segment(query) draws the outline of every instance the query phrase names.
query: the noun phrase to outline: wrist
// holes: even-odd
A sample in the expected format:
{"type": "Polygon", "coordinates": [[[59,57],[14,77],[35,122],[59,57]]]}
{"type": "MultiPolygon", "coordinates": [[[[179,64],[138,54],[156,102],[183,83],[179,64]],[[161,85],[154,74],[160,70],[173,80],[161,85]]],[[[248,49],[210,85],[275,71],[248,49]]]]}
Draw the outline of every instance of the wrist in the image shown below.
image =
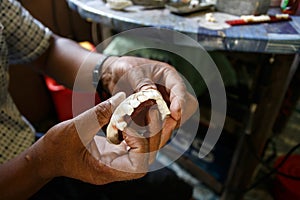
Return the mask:
{"type": "Polygon", "coordinates": [[[63,168],[63,160],[60,156],[60,146],[59,142],[55,141],[57,140],[56,134],[50,133],[56,131],[52,131],[52,127],[46,134],[33,144],[30,148],[30,153],[26,155],[26,159],[31,157],[32,162],[34,162],[36,167],[35,170],[37,175],[42,179],[46,180],[50,180],[55,177],[62,176],[63,174],[62,170],[63,168]]]}
{"type": "MultiPolygon", "coordinates": [[[[0,166],[0,178],[1,176],[0,185],[0,196],[4,199],[26,199],[33,195],[36,192],[54,177],[42,173],[47,172],[47,164],[43,158],[45,154],[38,144],[34,144],[16,157],[5,163],[0,166]]],[[[51,166],[49,166],[48,169],[49,170],[51,166]]]]}
{"type": "Polygon", "coordinates": [[[28,152],[26,152],[25,157],[26,162],[32,167],[31,171],[33,171],[38,179],[43,180],[46,182],[47,182],[56,176],[52,173],[56,170],[52,170],[51,162],[52,163],[54,162],[50,161],[48,155],[45,154],[47,154],[46,152],[48,151],[44,151],[43,141],[40,141],[44,138],[42,138],[40,139],[28,149],[28,152]]]}
{"type": "Polygon", "coordinates": [[[99,62],[102,62],[96,66],[93,73],[94,85],[99,95],[100,93],[106,92],[110,94],[111,92],[109,85],[112,83],[112,70],[111,65],[120,57],[114,56],[107,56],[99,62]]]}
{"type": "Polygon", "coordinates": [[[93,85],[97,90],[98,91],[99,84],[100,84],[99,82],[101,77],[102,71],[103,66],[106,60],[109,59],[110,56],[107,56],[103,55],[98,61],[94,68],[92,74],[93,72],[93,85]]]}

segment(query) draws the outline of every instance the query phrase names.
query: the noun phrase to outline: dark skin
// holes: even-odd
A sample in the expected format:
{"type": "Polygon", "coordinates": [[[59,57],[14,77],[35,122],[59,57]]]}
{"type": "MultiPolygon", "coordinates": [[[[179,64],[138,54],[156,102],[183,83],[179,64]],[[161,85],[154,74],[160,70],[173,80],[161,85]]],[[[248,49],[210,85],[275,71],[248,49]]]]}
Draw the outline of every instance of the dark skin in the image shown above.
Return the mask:
{"type": "MultiPolygon", "coordinates": [[[[148,152],[161,148],[169,139],[173,130],[189,117],[197,109],[197,100],[187,92],[181,79],[173,67],[161,62],[135,57],[110,57],[104,64],[101,77],[106,91],[113,95],[111,99],[105,101],[76,117],[72,119],[58,124],[52,128],[39,140],[21,154],[0,166],[0,199],[27,199],[53,178],[59,176],[70,177],[94,184],[105,184],[110,182],[134,179],[142,177],[146,173],[149,162],[148,152]],[[134,130],[127,128],[124,132],[124,142],[119,145],[109,144],[104,137],[95,136],[98,130],[108,123],[114,109],[125,97],[125,93],[118,93],[121,89],[117,83],[128,80],[128,87],[133,91],[149,88],[159,89],[164,96],[165,100],[169,102],[171,114],[164,122],[161,130],[154,125],[149,128],[149,135],[155,135],[155,137],[146,138],[138,136],[134,130]],[[165,87],[157,86],[157,81],[165,87]]],[[[28,66],[50,76],[71,89],[75,80],[79,81],[78,90],[95,91],[92,85],[92,70],[102,55],[98,53],[92,53],[82,48],[77,43],[54,35],[49,50],[28,66]],[[78,76],[79,69],[81,70],[78,76]]],[[[153,121],[159,121],[157,111],[152,111],[149,115],[153,121]]]]}

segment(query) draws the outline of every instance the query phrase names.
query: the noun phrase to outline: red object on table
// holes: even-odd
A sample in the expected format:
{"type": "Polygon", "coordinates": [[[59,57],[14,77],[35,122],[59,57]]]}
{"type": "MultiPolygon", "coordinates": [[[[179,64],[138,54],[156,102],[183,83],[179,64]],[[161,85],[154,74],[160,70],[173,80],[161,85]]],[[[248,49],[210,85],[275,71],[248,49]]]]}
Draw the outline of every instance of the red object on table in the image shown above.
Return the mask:
{"type": "Polygon", "coordinates": [[[262,21],[246,21],[242,19],[231,20],[227,20],[226,23],[230,24],[231,26],[244,25],[256,24],[263,23],[271,23],[283,21],[288,21],[292,20],[291,17],[285,18],[278,18],[275,16],[269,16],[270,18],[270,20],[262,21]]]}
{"type": "MultiPolygon", "coordinates": [[[[299,200],[300,198],[300,181],[285,177],[278,174],[276,176],[274,188],[274,196],[275,200],[299,200]]],[[[300,155],[296,154],[297,155],[291,155],[286,161],[279,169],[279,171],[285,174],[296,177],[300,177],[300,155]]],[[[275,163],[275,167],[279,165],[280,163],[284,158],[284,156],[282,156],[277,159],[275,163]]]]}

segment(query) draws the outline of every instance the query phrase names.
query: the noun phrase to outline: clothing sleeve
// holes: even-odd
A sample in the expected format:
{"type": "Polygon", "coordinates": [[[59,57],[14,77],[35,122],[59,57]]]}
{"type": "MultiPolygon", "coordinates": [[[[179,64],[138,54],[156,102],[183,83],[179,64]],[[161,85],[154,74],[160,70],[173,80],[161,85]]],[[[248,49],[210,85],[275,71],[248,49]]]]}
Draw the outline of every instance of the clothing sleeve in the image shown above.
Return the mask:
{"type": "Polygon", "coordinates": [[[6,39],[8,50],[8,55],[9,63],[12,64],[31,62],[45,52],[49,45],[50,38],[52,33],[49,29],[44,26],[37,20],[32,17],[27,10],[20,5],[20,3],[14,0],[0,0],[1,4],[0,13],[1,18],[1,22],[4,27],[4,31],[3,33],[6,39]]]}

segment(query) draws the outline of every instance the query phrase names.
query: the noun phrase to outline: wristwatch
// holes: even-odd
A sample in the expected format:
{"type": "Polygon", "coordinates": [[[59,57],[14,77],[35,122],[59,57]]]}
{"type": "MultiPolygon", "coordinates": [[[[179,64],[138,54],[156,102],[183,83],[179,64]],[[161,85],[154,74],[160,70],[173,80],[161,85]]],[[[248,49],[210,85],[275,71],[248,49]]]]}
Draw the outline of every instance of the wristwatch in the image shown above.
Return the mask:
{"type": "Polygon", "coordinates": [[[102,67],[104,63],[110,56],[103,55],[102,59],[99,60],[96,65],[93,71],[93,82],[92,82],[94,87],[95,87],[98,94],[101,99],[104,100],[106,95],[102,95],[105,93],[105,89],[104,91],[103,86],[101,82],[101,77],[100,79],[101,75],[102,67]]]}

